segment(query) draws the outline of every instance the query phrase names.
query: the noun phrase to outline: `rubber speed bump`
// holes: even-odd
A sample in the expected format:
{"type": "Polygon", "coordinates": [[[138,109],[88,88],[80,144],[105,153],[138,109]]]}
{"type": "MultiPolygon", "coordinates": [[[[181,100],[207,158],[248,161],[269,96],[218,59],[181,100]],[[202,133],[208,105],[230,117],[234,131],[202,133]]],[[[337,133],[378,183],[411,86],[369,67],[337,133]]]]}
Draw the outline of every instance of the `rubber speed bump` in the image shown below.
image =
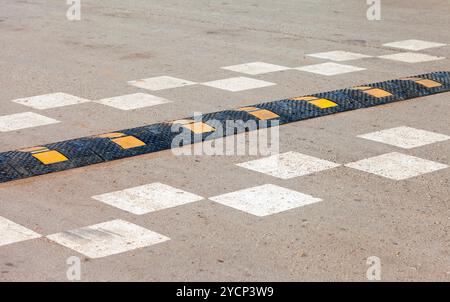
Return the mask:
{"type": "Polygon", "coordinates": [[[386,104],[450,91],[450,72],[443,71],[424,74],[420,75],[337,90],[267,102],[229,110],[204,114],[200,120],[196,117],[190,117],[170,122],[159,123],[92,136],[44,145],[36,147],[0,153],[0,182],[5,182],[109,161],[144,154],[170,149],[174,140],[184,129],[188,130],[195,139],[191,141],[183,141],[180,145],[236,134],[243,131],[250,131],[265,127],[284,124],[346,111],[386,104]],[[246,129],[228,129],[228,124],[247,124],[246,129]],[[217,126],[222,126],[227,131],[217,131],[217,126]],[[175,131],[173,125],[179,125],[179,132],[175,131]]]}

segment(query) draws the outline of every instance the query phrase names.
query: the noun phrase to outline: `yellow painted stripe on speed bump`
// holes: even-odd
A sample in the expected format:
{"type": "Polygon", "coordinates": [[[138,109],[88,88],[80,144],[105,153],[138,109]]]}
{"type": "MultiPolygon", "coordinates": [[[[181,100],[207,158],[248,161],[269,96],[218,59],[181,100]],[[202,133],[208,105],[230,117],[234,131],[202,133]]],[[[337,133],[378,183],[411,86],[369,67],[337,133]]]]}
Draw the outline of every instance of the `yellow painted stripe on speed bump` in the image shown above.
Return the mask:
{"type": "Polygon", "coordinates": [[[276,114],[268,110],[265,109],[254,111],[248,113],[250,114],[261,120],[267,120],[272,119],[279,118],[279,115],[276,114]]]}
{"type": "Polygon", "coordinates": [[[55,150],[49,150],[47,147],[37,146],[33,147],[19,150],[18,151],[27,153],[31,153],[32,156],[37,159],[41,162],[46,165],[62,162],[70,160],[66,157],[66,156],[59,152],[55,150]]]}
{"type": "Polygon", "coordinates": [[[336,107],[339,105],[338,104],[330,100],[323,98],[319,98],[311,96],[301,96],[303,97],[298,97],[292,98],[292,100],[301,101],[305,101],[313,105],[322,109],[333,108],[331,107],[336,107]]]}
{"type": "Polygon", "coordinates": [[[114,138],[110,140],[115,143],[121,147],[121,148],[126,149],[137,148],[135,147],[145,146],[146,144],[137,138],[133,136],[123,136],[125,137],[114,138]]]}
{"type": "Polygon", "coordinates": [[[438,82],[433,80],[420,78],[414,77],[410,78],[405,78],[401,80],[410,80],[423,86],[427,88],[432,88],[441,87],[442,85],[442,84],[438,82]]]}
{"type": "Polygon", "coordinates": [[[129,149],[143,146],[147,145],[144,142],[133,136],[127,135],[123,133],[119,132],[114,132],[110,133],[102,134],[95,137],[104,138],[108,138],[114,143],[118,145],[123,149],[129,149]]]}
{"type": "Polygon", "coordinates": [[[442,85],[442,84],[432,80],[420,80],[415,83],[417,83],[428,88],[432,88],[441,87],[442,85]]]}
{"type": "Polygon", "coordinates": [[[182,127],[187,129],[196,134],[199,134],[211,132],[215,131],[215,128],[207,124],[202,122],[189,119],[183,119],[181,120],[177,120],[170,123],[174,124],[178,124],[182,125],[182,127]]]}
{"type": "Polygon", "coordinates": [[[32,154],[33,158],[34,157],[46,165],[62,162],[66,161],[69,159],[68,158],[59,152],[55,150],[48,150],[50,151],[46,151],[32,154]]]}
{"type": "Polygon", "coordinates": [[[339,105],[327,99],[322,98],[314,100],[308,102],[322,109],[330,108],[338,106],[339,105]]]}
{"type": "Polygon", "coordinates": [[[426,79],[421,79],[423,80],[416,81],[416,83],[420,84],[428,88],[434,88],[442,86],[442,84],[435,81],[426,79]]]}
{"type": "Polygon", "coordinates": [[[242,111],[244,111],[252,115],[260,120],[266,120],[278,118],[280,116],[266,109],[262,109],[255,107],[242,107],[237,110],[242,111]]]}
{"type": "Polygon", "coordinates": [[[193,122],[195,123],[187,124],[183,125],[183,127],[188,129],[195,133],[195,134],[199,134],[208,132],[212,132],[216,129],[207,124],[202,122],[193,122]]]}
{"type": "Polygon", "coordinates": [[[368,86],[357,86],[359,87],[355,87],[352,89],[356,89],[361,91],[374,97],[378,98],[382,98],[392,96],[393,94],[385,90],[379,88],[375,88],[368,86]]]}
{"type": "Polygon", "coordinates": [[[392,93],[389,92],[385,90],[377,88],[372,88],[374,89],[365,90],[364,93],[366,93],[370,95],[378,98],[382,98],[392,96],[392,93]]]}

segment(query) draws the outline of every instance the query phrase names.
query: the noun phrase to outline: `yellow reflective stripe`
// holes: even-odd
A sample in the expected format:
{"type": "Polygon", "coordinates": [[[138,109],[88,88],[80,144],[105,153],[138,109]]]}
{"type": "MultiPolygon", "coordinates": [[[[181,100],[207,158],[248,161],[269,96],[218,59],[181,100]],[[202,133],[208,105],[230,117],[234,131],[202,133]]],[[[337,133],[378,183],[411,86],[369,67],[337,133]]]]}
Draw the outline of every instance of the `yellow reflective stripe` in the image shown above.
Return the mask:
{"type": "Polygon", "coordinates": [[[125,136],[123,137],[115,138],[111,140],[111,141],[115,143],[124,149],[129,149],[142,146],[145,146],[146,144],[137,138],[132,136],[125,136]]]}
{"type": "Polygon", "coordinates": [[[34,157],[46,165],[62,162],[66,161],[69,159],[68,158],[59,152],[55,150],[49,150],[51,151],[39,152],[41,153],[32,154],[33,158],[34,157]]]}
{"type": "Polygon", "coordinates": [[[339,105],[327,99],[321,98],[322,99],[312,100],[314,101],[309,101],[309,103],[314,105],[322,109],[330,108],[338,106],[339,105]]]}

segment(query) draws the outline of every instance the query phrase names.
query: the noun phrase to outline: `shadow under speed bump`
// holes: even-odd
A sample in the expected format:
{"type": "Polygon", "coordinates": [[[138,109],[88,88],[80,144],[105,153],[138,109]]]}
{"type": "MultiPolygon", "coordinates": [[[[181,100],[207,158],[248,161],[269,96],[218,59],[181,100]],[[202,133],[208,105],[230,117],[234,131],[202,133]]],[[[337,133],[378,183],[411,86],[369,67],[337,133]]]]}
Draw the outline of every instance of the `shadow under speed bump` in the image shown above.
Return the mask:
{"type": "Polygon", "coordinates": [[[279,125],[351,110],[376,106],[450,91],[450,72],[434,72],[426,74],[359,86],[350,88],[296,97],[275,101],[252,105],[236,109],[210,113],[202,115],[200,121],[197,116],[169,122],[160,123],[103,134],[60,142],[34,147],[0,153],[0,183],[105,162],[170,149],[173,141],[180,133],[172,130],[176,125],[180,130],[190,131],[193,140],[183,141],[178,147],[189,144],[222,137],[273,125],[279,125]],[[217,125],[207,124],[211,119],[225,128],[229,122],[242,122],[255,121],[257,126],[251,129],[216,132],[217,125]],[[268,121],[268,123],[257,123],[260,121],[268,121]]]}

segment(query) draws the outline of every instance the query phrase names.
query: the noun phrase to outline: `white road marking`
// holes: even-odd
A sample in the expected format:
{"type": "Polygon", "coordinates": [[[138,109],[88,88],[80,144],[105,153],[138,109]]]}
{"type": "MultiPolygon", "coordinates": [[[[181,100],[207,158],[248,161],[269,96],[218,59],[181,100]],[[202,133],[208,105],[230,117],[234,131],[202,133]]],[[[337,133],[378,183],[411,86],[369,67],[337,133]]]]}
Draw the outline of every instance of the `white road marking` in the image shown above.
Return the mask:
{"type": "Polygon", "coordinates": [[[170,238],[133,224],[122,220],[113,220],[110,221],[78,229],[63,232],[47,236],[47,238],[61,245],[76,251],[90,258],[99,258],[121,253],[157,244],[170,240],[170,238]]]}
{"type": "Polygon", "coordinates": [[[264,185],[250,188],[209,198],[211,200],[224,205],[258,216],[266,216],[296,208],[318,202],[323,200],[311,196],[271,184],[266,184],[264,185]]]}
{"type": "Polygon", "coordinates": [[[132,94],[102,99],[94,102],[109,106],[122,110],[130,110],[153,106],[172,102],[163,98],[148,94],[142,93],[136,93],[132,94]]]}
{"type": "Polygon", "coordinates": [[[310,65],[296,68],[295,69],[302,71],[328,76],[332,76],[342,74],[348,73],[365,70],[365,68],[355,67],[357,66],[345,65],[336,63],[328,62],[326,63],[318,64],[314,65],[310,65]]]}
{"type": "Polygon", "coordinates": [[[307,56],[335,61],[339,62],[359,59],[373,57],[371,56],[358,53],[357,53],[342,51],[338,50],[338,51],[323,52],[319,53],[309,54],[307,56]]]}
{"type": "Polygon", "coordinates": [[[325,170],[340,166],[341,165],[314,157],[291,151],[286,153],[273,155],[271,156],[251,161],[238,164],[238,166],[269,175],[283,179],[287,179],[300,176],[306,175],[325,170]]]}
{"type": "Polygon", "coordinates": [[[450,139],[450,136],[404,126],[398,127],[375,132],[359,135],[358,137],[395,146],[402,148],[409,149],[418,147],[438,142],[444,141],[450,139]]]}
{"type": "Polygon", "coordinates": [[[222,69],[229,70],[241,73],[243,73],[251,75],[256,75],[268,73],[273,72],[286,70],[291,69],[288,67],[277,65],[261,62],[253,62],[251,63],[247,63],[243,64],[224,67],[222,67],[222,69]]]}
{"type": "Polygon", "coordinates": [[[89,100],[77,97],[69,94],[63,93],[58,92],[58,93],[47,94],[43,95],[24,98],[13,100],[13,102],[23,105],[31,107],[35,109],[42,110],[72,105],[90,102],[89,100]]]}
{"type": "Polygon", "coordinates": [[[52,124],[59,123],[60,121],[41,115],[31,112],[25,112],[23,113],[19,113],[10,115],[0,116],[0,132],[5,132],[17,130],[34,127],[52,124]]]}
{"type": "Polygon", "coordinates": [[[275,83],[244,77],[236,77],[214,81],[203,83],[201,84],[203,85],[220,89],[235,92],[265,87],[276,85],[275,83]]]}
{"type": "Polygon", "coordinates": [[[389,43],[383,44],[383,46],[402,49],[414,51],[418,51],[431,48],[446,46],[446,44],[441,43],[431,42],[420,40],[411,39],[411,40],[398,41],[389,43]]]}
{"type": "Polygon", "coordinates": [[[26,228],[9,220],[5,218],[0,216],[0,246],[2,246],[14,243],[41,237],[41,235],[26,228]]]}
{"type": "Polygon", "coordinates": [[[379,58],[397,61],[409,63],[416,63],[427,62],[445,59],[445,57],[440,57],[417,53],[406,52],[404,53],[400,53],[388,55],[379,56],[379,58]]]}
{"type": "Polygon", "coordinates": [[[114,192],[93,196],[92,198],[102,202],[137,215],[140,215],[189,203],[195,202],[204,199],[203,197],[190,193],[161,183],[153,183],[145,185],[114,192]]]}
{"type": "Polygon", "coordinates": [[[136,87],[154,91],[175,88],[180,87],[197,84],[198,83],[186,80],[168,76],[158,76],[160,77],[155,77],[133,81],[129,81],[128,84],[136,87]]]}
{"type": "Polygon", "coordinates": [[[447,165],[399,153],[394,152],[347,164],[345,166],[395,180],[402,180],[447,168],[447,165]]]}

